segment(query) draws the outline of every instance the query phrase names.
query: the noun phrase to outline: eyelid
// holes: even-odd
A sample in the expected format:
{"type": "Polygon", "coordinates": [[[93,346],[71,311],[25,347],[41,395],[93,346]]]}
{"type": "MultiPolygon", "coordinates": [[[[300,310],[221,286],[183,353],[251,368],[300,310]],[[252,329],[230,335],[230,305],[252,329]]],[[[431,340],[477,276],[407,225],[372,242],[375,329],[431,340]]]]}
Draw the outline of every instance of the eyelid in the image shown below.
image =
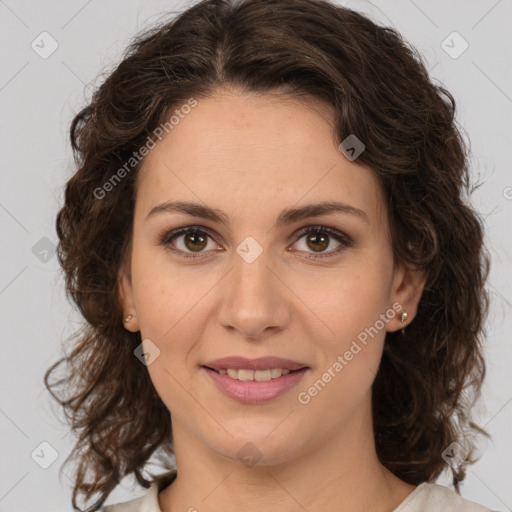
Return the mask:
{"type": "MultiPolygon", "coordinates": [[[[351,236],[335,228],[318,224],[305,226],[296,230],[290,238],[294,240],[293,244],[297,243],[303,237],[308,234],[318,232],[327,233],[329,237],[333,238],[341,245],[337,248],[326,252],[314,253],[305,251],[309,256],[303,258],[312,260],[333,257],[338,255],[346,249],[352,246],[354,242],[351,236]]],[[[198,232],[206,235],[219,245],[216,239],[217,234],[213,234],[213,230],[204,226],[196,225],[187,225],[165,232],[159,238],[159,244],[168,247],[174,239],[180,236],[186,235],[191,232],[198,232]]],[[[167,248],[173,253],[186,258],[207,258],[210,251],[188,252],[177,249],[167,248]]]]}
{"type": "Polygon", "coordinates": [[[206,258],[210,255],[205,251],[196,253],[183,251],[178,249],[173,249],[169,247],[174,239],[192,232],[196,232],[203,233],[213,240],[218,245],[219,245],[215,237],[217,236],[212,234],[212,230],[203,226],[195,225],[186,225],[188,226],[179,227],[163,233],[159,238],[159,244],[164,246],[173,253],[184,258],[206,258]]]}

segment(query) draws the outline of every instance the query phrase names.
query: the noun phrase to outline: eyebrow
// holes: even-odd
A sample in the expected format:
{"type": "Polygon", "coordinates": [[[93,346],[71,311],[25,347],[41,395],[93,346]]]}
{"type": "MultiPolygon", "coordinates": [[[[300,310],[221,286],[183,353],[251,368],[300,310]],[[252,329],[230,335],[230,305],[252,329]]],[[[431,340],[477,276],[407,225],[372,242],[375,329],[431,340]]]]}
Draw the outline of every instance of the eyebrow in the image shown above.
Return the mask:
{"type": "MultiPolygon", "coordinates": [[[[340,213],[355,216],[367,223],[370,223],[368,216],[364,211],[344,203],[333,201],[324,201],[319,203],[306,205],[301,207],[285,209],[280,213],[276,221],[276,227],[281,227],[312,217],[335,213],[340,213]]],[[[168,213],[170,212],[181,213],[217,222],[229,227],[230,223],[227,215],[221,211],[198,203],[179,201],[170,201],[154,206],[146,216],[146,220],[152,216],[161,213],[168,213]]]]}

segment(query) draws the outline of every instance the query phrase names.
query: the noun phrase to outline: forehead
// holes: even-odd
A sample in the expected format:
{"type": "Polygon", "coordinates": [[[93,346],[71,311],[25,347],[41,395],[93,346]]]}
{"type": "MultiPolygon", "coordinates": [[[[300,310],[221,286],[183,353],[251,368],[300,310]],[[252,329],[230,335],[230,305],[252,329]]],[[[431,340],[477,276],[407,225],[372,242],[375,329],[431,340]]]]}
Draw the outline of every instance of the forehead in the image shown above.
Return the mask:
{"type": "Polygon", "coordinates": [[[366,167],[346,159],[336,146],[333,135],[334,113],[332,107],[314,100],[299,101],[293,98],[273,95],[252,95],[220,92],[210,97],[197,100],[197,104],[188,114],[180,116],[179,121],[145,158],[138,180],[137,209],[147,213],[156,203],[178,199],[199,201],[226,211],[229,215],[250,217],[264,209],[274,209],[328,199],[346,202],[365,211],[377,221],[383,212],[383,191],[380,181],[374,172],[366,167]]]}

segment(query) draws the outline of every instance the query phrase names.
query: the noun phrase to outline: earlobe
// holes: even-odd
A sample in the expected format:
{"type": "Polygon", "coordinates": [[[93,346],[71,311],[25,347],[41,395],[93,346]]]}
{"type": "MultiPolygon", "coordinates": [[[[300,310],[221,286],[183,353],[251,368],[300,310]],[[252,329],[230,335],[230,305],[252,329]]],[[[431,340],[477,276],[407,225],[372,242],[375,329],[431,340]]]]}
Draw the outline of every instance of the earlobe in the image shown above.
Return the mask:
{"type": "Polygon", "coordinates": [[[406,326],[412,322],[417,313],[418,307],[425,285],[427,276],[423,270],[402,267],[396,272],[393,287],[392,299],[393,309],[398,312],[393,319],[387,325],[387,332],[394,332],[400,329],[404,330],[406,326]]]}
{"type": "Polygon", "coordinates": [[[136,332],[140,330],[138,324],[132,286],[130,277],[124,266],[119,272],[118,277],[118,294],[119,300],[123,313],[123,324],[125,328],[131,332],[136,332]]]}
{"type": "Polygon", "coordinates": [[[133,315],[129,314],[131,315],[126,316],[124,320],[125,323],[128,323],[133,317],[133,315]]]}

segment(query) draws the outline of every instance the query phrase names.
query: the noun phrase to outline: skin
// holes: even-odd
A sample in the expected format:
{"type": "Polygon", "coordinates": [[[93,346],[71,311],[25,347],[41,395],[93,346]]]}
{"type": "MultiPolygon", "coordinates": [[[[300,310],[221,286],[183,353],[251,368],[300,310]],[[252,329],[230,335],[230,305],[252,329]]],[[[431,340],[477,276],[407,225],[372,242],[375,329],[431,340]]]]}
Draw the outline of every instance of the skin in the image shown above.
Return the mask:
{"type": "Polygon", "coordinates": [[[391,512],[416,488],[398,479],[379,462],[375,449],[371,411],[371,387],[380,362],[386,332],[404,327],[397,313],[308,404],[300,404],[296,395],[312,386],[350,346],[358,334],[372,325],[397,302],[408,312],[407,324],[414,318],[426,277],[419,272],[394,266],[384,194],[375,172],[340,153],[333,137],[334,115],[331,106],[311,100],[307,103],[274,95],[249,95],[233,90],[221,90],[203,100],[148,154],[138,179],[131,251],[119,275],[120,297],[125,315],[134,315],[125,327],[151,341],[161,352],[147,368],[156,389],[171,414],[179,477],[158,496],[162,512],[190,510],[235,512],[241,510],[292,512],[325,510],[391,512]],[[253,358],[275,354],[310,366],[299,385],[275,400],[262,404],[241,404],[219,391],[201,366],[211,360],[233,354],[253,358]],[[281,210],[327,200],[340,201],[366,212],[368,223],[354,214],[334,213],[298,221],[286,227],[273,225],[281,210]],[[176,212],[157,213],[145,219],[154,205],[175,200],[197,202],[226,212],[231,226],[176,212]],[[341,243],[328,235],[324,247],[309,236],[296,236],[302,228],[317,225],[326,226],[352,237],[353,243],[334,256],[308,260],[309,255],[334,253],[341,243]],[[181,235],[173,240],[174,248],[191,254],[204,253],[199,259],[180,257],[158,242],[161,235],[183,226],[202,226],[210,235],[202,245],[193,236],[181,235]],[[264,250],[256,260],[248,264],[235,250],[250,235],[264,250]],[[244,465],[237,453],[248,441],[257,448],[260,458],[254,466],[244,465]]]}

